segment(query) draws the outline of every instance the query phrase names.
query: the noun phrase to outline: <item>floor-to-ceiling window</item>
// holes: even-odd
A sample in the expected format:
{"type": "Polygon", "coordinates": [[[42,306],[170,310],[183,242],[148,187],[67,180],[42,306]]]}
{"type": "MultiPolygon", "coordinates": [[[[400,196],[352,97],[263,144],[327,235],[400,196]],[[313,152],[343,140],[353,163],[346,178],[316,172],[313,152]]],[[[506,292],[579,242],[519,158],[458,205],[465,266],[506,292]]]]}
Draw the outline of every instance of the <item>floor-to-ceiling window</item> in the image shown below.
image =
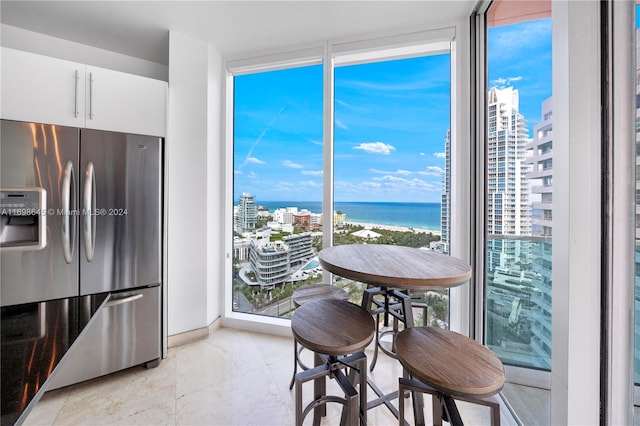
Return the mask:
{"type": "MultiPolygon", "coordinates": [[[[228,101],[232,106],[233,174],[233,250],[231,276],[231,312],[289,318],[294,308],[291,297],[293,291],[303,285],[329,281],[318,264],[317,253],[326,244],[367,243],[396,244],[449,253],[451,148],[455,142],[451,128],[451,46],[455,30],[446,29],[370,39],[357,39],[325,44],[319,56],[296,61],[295,53],[233,61],[229,64],[228,101]],[[263,66],[259,62],[264,58],[274,61],[263,66]]],[[[435,291],[415,296],[419,319],[425,323],[447,326],[449,315],[448,292],[435,291]]],[[[347,288],[353,301],[359,302],[362,286],[335,278],[337,284],[347,288]]]]}
{"type": "MultiPolygon", "coordinates": [[[[364,63],[346,64],[335,68],[334,169],[334,202],[335,222],[333,240],[334,245],[359,243],[401,245],[448,253],[449,246],[450,178],[451,138],[450,134],[451,78],[449,52],[401,59],[378,60],[364,63]]],[[[448,290],[435,289],[429,292],[412,295],[417,306],[416,319],[418,323],[446,327],[448,323],[448,290]]],[[[337,283],[355,294],[361,292],[363,286],[340,279],[337,283]]]]}
{"type": "Polygon", "coordinates": [[[551,89],[551,18],[529,20],[519,16],[502,23],[498,20],[490,21],[487,32],[488,88],[487,98],[486,177],[486,293],[486,343],[507,365],[549,370],[551,365],[551,291],[553,215],[553,104],[551,89]]]}
{"type": "Polygon", "coordinates": [[[323,133],[322,109],[323,101],[322,64],[240,74],[234,77],[233,166],[234,173],[233,188],[234,228],[233,233],[233,311],[280,317],[288,317],[294,307],[290,296],[297,287],[322,280],[314,257],[321,246],[322,213],[323,133]]]}
{"type": "Polygon", "coordinates": [[[478,54],[478,73],[483,76],[482,91],[475,107],[481,111],[479,126],[483,131],[478,134],[479,169],[483,171],[483,243],[480,247],[484,280],[483,299],[484,343],[499,356],[505,366],[508,383],[503,392],[516,414],[526,423],[546,424],[549,420],[550,399],[548,390],[550,385],[552,335],[552,265],[554,152],[552,78],[552,26],[550,2],[512,2],[498,1],[489,2],[477,25],[482,33],[478,37],[485,49],[478,54]]]}

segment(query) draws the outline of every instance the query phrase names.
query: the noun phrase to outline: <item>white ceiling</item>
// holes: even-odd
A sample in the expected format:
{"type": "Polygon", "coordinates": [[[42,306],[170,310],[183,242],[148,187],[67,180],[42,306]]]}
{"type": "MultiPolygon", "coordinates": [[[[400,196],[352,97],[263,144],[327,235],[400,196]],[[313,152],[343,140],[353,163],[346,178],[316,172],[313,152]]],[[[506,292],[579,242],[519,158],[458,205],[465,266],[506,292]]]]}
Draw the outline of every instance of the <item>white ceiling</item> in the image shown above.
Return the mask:
{"type": "Polygon", "coordinates": [[[168,31],[173,30],[210,42],[223,57],[237,56],[244,53],[304,43],[370,33],[401,30],[405,28],[436,27],[451,24],[470,15],[477,0],[440,1],[436,0],[392,1],[11,1],[1,0],[0,5],[0,21],[5,24],[104,49],[168,65],[168,31]]]}

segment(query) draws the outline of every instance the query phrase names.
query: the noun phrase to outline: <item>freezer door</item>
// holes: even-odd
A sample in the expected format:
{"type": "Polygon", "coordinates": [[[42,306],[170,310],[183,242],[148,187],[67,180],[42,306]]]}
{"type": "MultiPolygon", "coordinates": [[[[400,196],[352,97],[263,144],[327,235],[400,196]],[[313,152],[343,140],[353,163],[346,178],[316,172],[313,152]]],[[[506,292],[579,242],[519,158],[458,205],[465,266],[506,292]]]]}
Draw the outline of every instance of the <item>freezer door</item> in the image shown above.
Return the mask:
{"type": "MultiPolygon", "coordinates": [[[[141,364],[152,362],[151,367],[161,356],[160,306],[161,286],[109,294],[108,300],[96,313],[61,362],[53,377],[45,385],[47,391],[58,388],[141,364]]],[[[96,295],[81,297],[80,310],[90,311],[89,304],[93,306],[96,295]]]]}
{"type": "Polygon", "coordinates": [[[80,289],[81,295],[159,284],[161,280],[161,204],[162,182],[161,175],[162,143],[161,138],[82,129],[81,134],[81,158],[82,176],[80,184],[81,203],[83,207],[83,214],[80,220],[80,289]]]}
{"type": "Polygon", "coordinates": [[[78,253],[77,238],[78,216],[73,214],[77,207],[77,191],[79,151],[79,130],[75,128],[2,120],[0,124],[0,188],[45,188],[47,212],[39,212],[46,215],[46,246],[40,250],[0,249],[0,306],[7,306],[77,296],[79,291],[78,278],[78,253]]]}

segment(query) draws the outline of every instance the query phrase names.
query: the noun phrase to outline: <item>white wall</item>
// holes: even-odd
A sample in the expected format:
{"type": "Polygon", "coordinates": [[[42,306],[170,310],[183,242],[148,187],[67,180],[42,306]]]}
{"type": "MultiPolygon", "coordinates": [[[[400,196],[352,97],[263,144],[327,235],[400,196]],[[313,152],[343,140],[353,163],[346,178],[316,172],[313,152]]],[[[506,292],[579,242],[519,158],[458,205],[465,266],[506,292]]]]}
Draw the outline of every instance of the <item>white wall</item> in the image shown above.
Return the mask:
{"type": "Polygon", "coordinates": [[[207,166],[209,69],[209,47],[206,43],[171,31],[169,46],[169,107],[166,152],[167,253],[166,280],[168,299],[168,336],[206,327],[208,294],[207,281],[207,224],[208,218],[207,185],[208,179],[207,166]]]}
{"type": "Polygon", "coordinates": [[[2,24],[0,35],[2,46],[76,62],[133,74],[167,81],[168,67],[165,65],[118,53],[30,31],[20,28],[2,24]]]}

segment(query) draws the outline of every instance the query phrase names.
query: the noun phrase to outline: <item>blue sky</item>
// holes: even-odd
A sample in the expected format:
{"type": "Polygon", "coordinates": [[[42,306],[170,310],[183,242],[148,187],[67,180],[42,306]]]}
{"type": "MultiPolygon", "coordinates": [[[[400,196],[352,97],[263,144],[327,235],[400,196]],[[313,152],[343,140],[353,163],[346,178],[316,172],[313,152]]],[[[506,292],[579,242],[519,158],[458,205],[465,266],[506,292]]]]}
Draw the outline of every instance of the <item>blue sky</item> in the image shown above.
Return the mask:
{"type": "Polygon", "coordinates": [[[541,121],[541,102],[551,96],[552,92],[551,78],[552,80],[551,19],[544,19],[497,27],[489,28],[488,35],[488,87],[513,87],[518,90],[520,103],[519,110],[525,117],[530,136],[533,136],[533,126],[541,121]]]}
{"type": "MultiPolygon", "coordinates": [[[[336,201],[440,202],[444,163],[444,139],[450,123],[450,82],[449,55],[431,56],[342,67],[335,69],[335,105],[334,196],[336,201]]],[[[322,112],[322,65],[310,66],[235,77],[234,146],[234,202],[243,191],[254,194],[257,201],[318,201],[322,199],[322,112]]],[[[520,91],[520,112],[525,115],[530,132],[539,120],[542,100],[551,95],[551,34],[550,19],[489,29],[489,86],[514,87],[520,91]]]]}
{"type": "MultiPolygon", "coordinates": [[[[439,202],[442,186],[444,138],[449,127],[450,89],[449,55],[432,56],[341,67],[335,70],[335,103],[334,194],[336,201],[404,201],[439,202]]],[[[243,192],[253,193],[258,200],[316,201],[322,199],[322,66],[313,66],[237,77],[235,83],[234,162],[234,200],[243,192]]]]}

